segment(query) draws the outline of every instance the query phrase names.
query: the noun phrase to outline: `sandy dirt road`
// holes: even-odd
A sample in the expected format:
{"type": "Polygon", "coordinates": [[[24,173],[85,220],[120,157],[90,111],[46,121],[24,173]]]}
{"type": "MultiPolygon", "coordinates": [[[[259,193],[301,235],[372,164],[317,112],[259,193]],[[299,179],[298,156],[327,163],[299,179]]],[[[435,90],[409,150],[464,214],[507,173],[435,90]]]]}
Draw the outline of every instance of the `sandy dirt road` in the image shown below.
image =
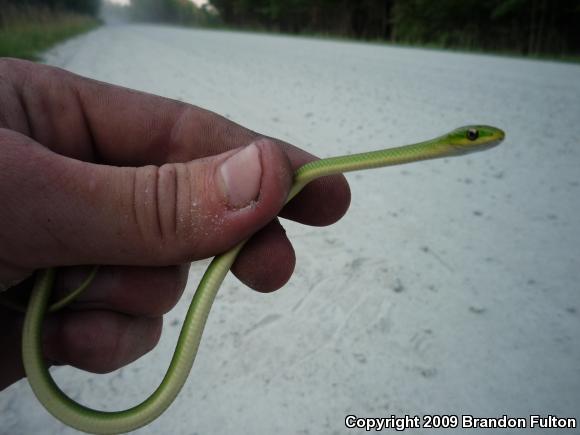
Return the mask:
{"type": "MultiPolygon", "coordinates": [[[[353,201],[349,214],[335,226],[321,229],[286,224],[298,256],[297,271],[285,289],[267,296],[251,292],[230,276],[218,295],[192,375],[178,400],[159,420],[139,432],[145,434],[337,434],[358,432],[345,427],[345,416],[377,417],[434,414],[526,417],[533,414],[580,418],[580,68],[576,65],[363,44],[226,32],[201,31],[149,26],[106,26],[48,52],[46,62],[90,77],[193,103],[217,112],[258,131],[284,139],[323,157],[428,139],[462,124],[485,123],[505,128],[508,140],[497,150],[466,157],[350,175],[353,201]]],[[[188,291],[179,306],[167,316],[161,344],[148,356],[113,374],[96,377],[67,367],[53,370],[56,379],[73,398],[110,411],[134,405],[150,394],[165,372],[186,306],[207,262],[192,266],[188,291]]],[[[36,401],[25,381],[0,394],[0,434],[48,434],[75,433],[50,417],[36,401]]],[[[504,431],[480,430],[487,435],[504,431]]],[[[544,433],[527,429],[516,433],[544,433]]],[[[432,430],[407,430],[423,434],[432,430]]]]}

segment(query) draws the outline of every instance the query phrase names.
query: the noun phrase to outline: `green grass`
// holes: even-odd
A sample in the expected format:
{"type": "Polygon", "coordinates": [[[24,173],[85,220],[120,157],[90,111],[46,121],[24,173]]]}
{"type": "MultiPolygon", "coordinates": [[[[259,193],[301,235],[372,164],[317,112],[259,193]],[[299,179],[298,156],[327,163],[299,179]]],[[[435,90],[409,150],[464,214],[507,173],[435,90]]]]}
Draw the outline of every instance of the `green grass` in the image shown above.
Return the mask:
{"type": "Polygon", "coordinates": [[[32,60],[38,60],[41,52],[61,41],[99,26],[98,20],[83,15],[26,8],[26,10],[13,10],[9,13],[3,14],[0,29],[0,57],[14,57],[32,60]]]}

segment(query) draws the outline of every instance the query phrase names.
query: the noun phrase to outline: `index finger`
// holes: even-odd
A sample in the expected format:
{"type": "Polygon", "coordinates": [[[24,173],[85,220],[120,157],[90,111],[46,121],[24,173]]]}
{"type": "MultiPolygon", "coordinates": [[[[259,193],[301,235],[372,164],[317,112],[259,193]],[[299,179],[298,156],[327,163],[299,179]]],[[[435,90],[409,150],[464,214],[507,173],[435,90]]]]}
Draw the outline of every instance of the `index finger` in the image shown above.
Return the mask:
{"type": "MultiPolygon", "coordinates": [[[[2,113],[8,106],[0,107],[0,126],[18,131],[29,136],[58,153],[79,159],[123,166],[159,165],[172,162],[184,162],[224,152],[250,143],[263,135],[245,128],[217,114],[189,104],[85,78],[58,68],[23,61],[0,59],[0,92],[6,83],[16,108],[9,113],[2,113]]],[[[311,225],[325,225],[335,222],[345,213],[350,202],[350,192],[345,177],[338,175],[314,181],[284,209],[281,216],[311,225]]],[[[272,138],[285,152],[295,169],[317,157],[292,145],[272,138]]]]}

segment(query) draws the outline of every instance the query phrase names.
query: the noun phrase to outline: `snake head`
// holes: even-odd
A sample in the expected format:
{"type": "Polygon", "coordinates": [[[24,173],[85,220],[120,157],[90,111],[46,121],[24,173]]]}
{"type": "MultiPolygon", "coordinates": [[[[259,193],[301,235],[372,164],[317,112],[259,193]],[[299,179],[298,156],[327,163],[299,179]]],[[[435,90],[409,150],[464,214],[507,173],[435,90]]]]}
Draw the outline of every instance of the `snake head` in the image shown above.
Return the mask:
{"type": "Polygon", "coordinates": [[[488,149],[498,145],[505,137],[505,133],[500,129],[495,127],[484,125],[470,125],[455,129],[450,133],[448,135],[448,143],[455,149],[458,154],[464,154],[488,149]]]}

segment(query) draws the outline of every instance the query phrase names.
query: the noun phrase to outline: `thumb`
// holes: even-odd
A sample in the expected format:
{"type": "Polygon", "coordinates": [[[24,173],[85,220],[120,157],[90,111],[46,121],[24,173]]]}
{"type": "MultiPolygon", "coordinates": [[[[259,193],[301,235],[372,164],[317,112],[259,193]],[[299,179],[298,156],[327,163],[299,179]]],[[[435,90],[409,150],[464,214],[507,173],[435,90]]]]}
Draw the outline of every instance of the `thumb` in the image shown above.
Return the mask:
{"type": "Polygon", "coordinates": [[[0,156],[0,199],[4,205],[0,210],[0,238],[3,246],[0,261],[32,269],[57,265],[80,264],[166,265],[186,262],[215,255],[225,251],[251,235],[272,220],[283,206],[292,181],[292,170],[285,154],[269,139],[259,139],[251,144],[219,155],[183,163],[171,163],[160,166],[118,167],[88,163],[62,156],[47,149],[31,139],[12,131],[0,129],[0,140],[3,150],[0,156]]]}

